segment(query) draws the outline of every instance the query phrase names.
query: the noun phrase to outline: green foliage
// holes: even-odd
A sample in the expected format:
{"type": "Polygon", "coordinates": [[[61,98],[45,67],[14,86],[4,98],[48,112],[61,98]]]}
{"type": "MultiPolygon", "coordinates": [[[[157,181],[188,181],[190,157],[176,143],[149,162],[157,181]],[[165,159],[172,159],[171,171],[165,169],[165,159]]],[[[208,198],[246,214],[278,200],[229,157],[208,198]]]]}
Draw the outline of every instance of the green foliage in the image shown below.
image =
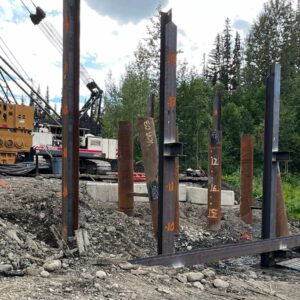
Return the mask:
{"type": "Polygon", "coordinates": [[[184,170],[189,167],[207,169],[208,145],[208,131],[211,125],[212,97],[212,89],[211,85],[198,75],[193,74],[190,72],[183,77],[177,89],[177,120],[179,128],[179,139],[183,146],[185,157],[181,159],[181,166],[184,170]]]}
{"type": "MultiPolygon", "coordinates": [[[[255,197],[261,197],[261,175],[263,164],[263,144],[265,99],[266,91],[265,82],[269,67],[274,62],[280,62],[282,66],[280,132],[280,149],[291,152],[290,172],[300,173],[300,158],[298,154],[300,147],[300,107],[299,103],[300,95],[300,14],[293,10],[290,0],[269,0],[255,21],[245,41],[241,41],[239,34],[232,32],[229,19],[226,19],[224,28],[216,37],[214,46],[208,58],[208,65],[204,55],[202,76],[185,61],[177,65],[177,121],[179,128],[179,139],[183,146],[185,156],[180,160],[182,169],[190,167],[207,169],[208,133],[211,128],[212,102],[215,89],[223,89],[222,106],[222,132],[223,140],[222,144],[223,152],[222,159],[223,173],[235,175],[240,163],[240,138],[242,134],[251,134],[255,135],[254,156],[254,169],[259,175],[255,177],[254,191],[255,197]]],[[[147,36],[139,44],[134,54],[134,59],[127,68],[119,85],[115,84],[111,78],[108,79],[105,98],[105,107],[103,119],[103,135],[110,137],[116,137],[117,131],[117,122],[121,120],[130,120],[135,123],[138,116],[145,115],[147,99],[150,93],[158,94],[159,72],[160,28],[159,13],[151,19],[147,29],[147,36]]],[[[135,147],[137,158],[139,158],[138,142],[135,134],[135,147]]]]}
{"type": "MultiPolygon", "coordinates": [[[[288,174],[290,175],[282,175],[283,191],[283,195],[287,211],[289,218],[291,218],[300,221],[300,177],[294,175],[288,174]]],[[[263,176],[262,172],[259,172],[253,176],[253,198],[255,199],[262,200],[263,188],[262,189],[263,183],[263,176]]],[[[240,171],[239,169],[235,171],[228,175],[223,175],[222,180],[238,188],[240,187],[240,171]]]]}
{"type": "Polygon", "coordinates": [[[289,217],[300,221],[300,177],[298,176],[283,176],[283,193],[286,206],[289,217]]]}

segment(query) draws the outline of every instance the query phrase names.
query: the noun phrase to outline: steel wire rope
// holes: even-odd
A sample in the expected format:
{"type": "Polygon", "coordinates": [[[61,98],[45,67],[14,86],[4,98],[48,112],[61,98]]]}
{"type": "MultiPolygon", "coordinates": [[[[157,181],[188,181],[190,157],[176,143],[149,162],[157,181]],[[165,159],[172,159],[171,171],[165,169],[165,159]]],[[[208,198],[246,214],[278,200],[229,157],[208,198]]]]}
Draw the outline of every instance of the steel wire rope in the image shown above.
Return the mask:
{"type": "MultiPolygon", "coordinates": [[[[10,99],[9,99],[7,94],[4,89],[1,83],[0,82],[0,87],[7,101],[7,102],[11,103],[10,99]]],[[[3,101],[1,97],[1,99],[4,103],[4,99],[3,101]]]]}
{"type": "MultiPolygon", "coordinates": [[[[11,95],[14,100],[14,101],[17,105],[17,102],[14,95],[11,90],[6,80],[2,71],[3,70],[0,70],[0,74],[2,78],[5,83],[7,88],[9,91],[11,95]]],[[[1,65],[0,68],[2,69],[1,65]]]]}
{"type": "MultiPolygon", "coordinates": [[[[13,68],[4,58],[0,56],[0,58],[9,68],[23,83],[24,84],[47,106],[49,106],[49,108],[54,114],[58,119],[62,119],[61,118],[51,106],[47,104],[46,100],[44,100],[42,96],[31,86],[28,83],[18,72],[14,69],[13,68]]],[[[14,78],[0,65],[0,69],[5,72],[6,75],[12,79],[14,78]]],[[[17,85],[18,85],[19,88],[21,88],[21,85],[16,81],[13,82],[17,85]]]]}
{"type": "Polygon", "coordinates": [[[0,49],[1,49],[3,53],[9,61],[14,68],[20,73],[19,69],[16,67],[14,63],[11,59],[7,53],[0,44],[0,49]]]}
{"type": "MultiPolygon", "coordinates": [[[[59,52],[61,55],[62,53],[62,39],[61,37],[55,28],[51,23],[47,22],[43,19],[40,24],[44,24],[44,31],[47,31],[47,35],[49,40],[56,48],[59,52]],[[56,43],[56,46],[53,44],[56,43]]],[[[85,67],[81,64],[80,63],[80,68],[81,80],[86,84],[87,84],[92,81],[92,79],[85,67]]],[[[31,15],[31,11],[29,9],[22,0],[20,0],[25,8],[31,15]]],[[[33,7],[37,8],[36,4],[31,0],[31,3],[35,6],[33,7]]]]}
{"type": "Polygon", "coordinates": [[[27,7],[23,1],[24,0],[20,0],[26,10],[31,14],[31,12],[28,7],[27,7]]]}
{"type": "Polygon", "coordinates": [[[38,26],[38,27],[46,37],[56,49],[59,53],[60,54],[62,54],[62,50],[60,45],[52,38],[50,33],[49,33],[47,29],[44,25],[45,24],[40,24],[40,26],[38,26]]]}
{"type": "MultiPolygon", "coordinates": [[[[62,41],[62,37],[53,25],[53,24],[46,20],[42,20],[41,24],[42,23],[44,23],[44,24],[48,29],[51,33],[52,35],[61,46],[62,50],[63,48],[62,41]]],[[[86,81],[87,82],[83,82],[86,84],[91,81],[91,77],[85,67],[81,64],[80,65],[80,72],[83,78],[82,79],[81,77],[82,81],[86,81]]]]}
{"type": "Polygon", "coordinates": [[[29,80],[30,78],[30,77],[23,67],[22,66],[16,57],[5,42],[1,36],[0,35],[0,39],[5,46],[7,50],[8,50],[10,54],[14,59],[15,61],[27,77],[29,80]]]}

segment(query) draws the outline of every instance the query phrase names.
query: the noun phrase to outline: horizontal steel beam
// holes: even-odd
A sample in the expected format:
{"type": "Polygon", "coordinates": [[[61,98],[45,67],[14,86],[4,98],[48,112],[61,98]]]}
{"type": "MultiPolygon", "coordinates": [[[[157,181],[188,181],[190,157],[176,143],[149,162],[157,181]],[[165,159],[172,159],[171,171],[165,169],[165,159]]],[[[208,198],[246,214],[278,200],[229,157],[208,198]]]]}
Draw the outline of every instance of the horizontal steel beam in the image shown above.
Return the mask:
{"type": "Polygon", "coordinates": [[[274,239],[267,239],[249,242],[245,242],[238,244],[234,244],[210,248],[204,248],[186,252],[179,253],[172,255],[162,255],[133,260],[132,259],[131,263],[150,266],[159,265],[174,267],[192,266],[193,265],[214,262],[224,259],[251,255],[255,255],[263,253],[292,248],[300,246],[300,235],[295,235],[293,236],[276,238],[274,239]]]}

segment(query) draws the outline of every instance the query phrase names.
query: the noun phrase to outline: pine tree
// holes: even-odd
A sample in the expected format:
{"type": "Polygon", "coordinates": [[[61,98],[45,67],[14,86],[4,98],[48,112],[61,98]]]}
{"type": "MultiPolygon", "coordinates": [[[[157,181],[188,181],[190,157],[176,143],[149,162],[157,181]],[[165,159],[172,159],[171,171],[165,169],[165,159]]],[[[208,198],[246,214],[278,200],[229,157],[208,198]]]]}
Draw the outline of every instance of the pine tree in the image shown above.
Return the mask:
{"type": "Polygon", "coordinates": [[[224,85],[225,88],[228,92],[229,88],[230,73],[231,65],[231,32],[230,21],[228,17],[225,22],[225,27],[223,32],[222,41],[223,45],[222,50],[222,62],[221,69],[220,80],[224,85]]]}
{"type": "Polygon", "coordinates": [[[217,34],[214,45],[214,49],[211,52],[209,56],[208,69],[208,77],[214,86],[216,84],[219,79],[220,81],[220,77],[222,62],[222,43],[220,34],[217,34]]]}
{"type": "Polygon", "coordinates": [[[239,86],[241,79],[241,70],[242,56],[241,41],[240,34],[237,32],[236,32],[234,48],[233,53],[233,57],[230,75],[231,75],[230,85],[232,90],[237,90],[235,89],[239,86]]]}

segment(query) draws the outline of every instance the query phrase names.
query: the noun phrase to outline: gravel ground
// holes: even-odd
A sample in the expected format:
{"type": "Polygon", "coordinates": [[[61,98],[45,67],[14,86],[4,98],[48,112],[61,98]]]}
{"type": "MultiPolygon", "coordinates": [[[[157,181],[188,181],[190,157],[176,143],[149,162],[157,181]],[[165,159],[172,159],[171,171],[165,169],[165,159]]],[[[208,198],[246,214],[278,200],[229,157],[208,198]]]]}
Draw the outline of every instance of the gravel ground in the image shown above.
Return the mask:
{"type": "MultiPolygon", "coordinates": [[[[90,245],[85,256],[79,256],[75,243],[68,247],[60,244],[53,233],[53,229],[60,231],[61,219],[61,181],[57,179],[47,179],[40,176],[35,178],[11,177],[0,177],[0,299],[217,299],[300,299],[300,272],[277,268],[265,269],[259,268],[259,257],[246,257],[221,261],[210,265],[199,265],[189,268],[146,267],[133,265],[127,262],[129,259],[148,256],[156,254],[156,242],[152,235],[150,210],[148,203],[137,203],[134,216],[130,217],[118,211],[115,204],[96,202],[88,196],[85,190],[85,182],[80,182],[80,227],[88,232],[90,245]]],[[[239,243],[249,239],[254,240],[260,237],[260,212],[255,210],[254,227],[247,226],[240,220],[238,206],[222,209],[222,225],[219,232],[209,232],[206,223],[206,207],[181,202],[180,213],[180,233],[176,240],[176,251],[187,251],[201,247],[208,247],[231,243],[239,243]]],[[[300,223],[291,221],[290,229],[293,234],[300,233],[300,223]]],[[[299,252],[289,252],[289,257],[300,257],[299,252]]]]}

